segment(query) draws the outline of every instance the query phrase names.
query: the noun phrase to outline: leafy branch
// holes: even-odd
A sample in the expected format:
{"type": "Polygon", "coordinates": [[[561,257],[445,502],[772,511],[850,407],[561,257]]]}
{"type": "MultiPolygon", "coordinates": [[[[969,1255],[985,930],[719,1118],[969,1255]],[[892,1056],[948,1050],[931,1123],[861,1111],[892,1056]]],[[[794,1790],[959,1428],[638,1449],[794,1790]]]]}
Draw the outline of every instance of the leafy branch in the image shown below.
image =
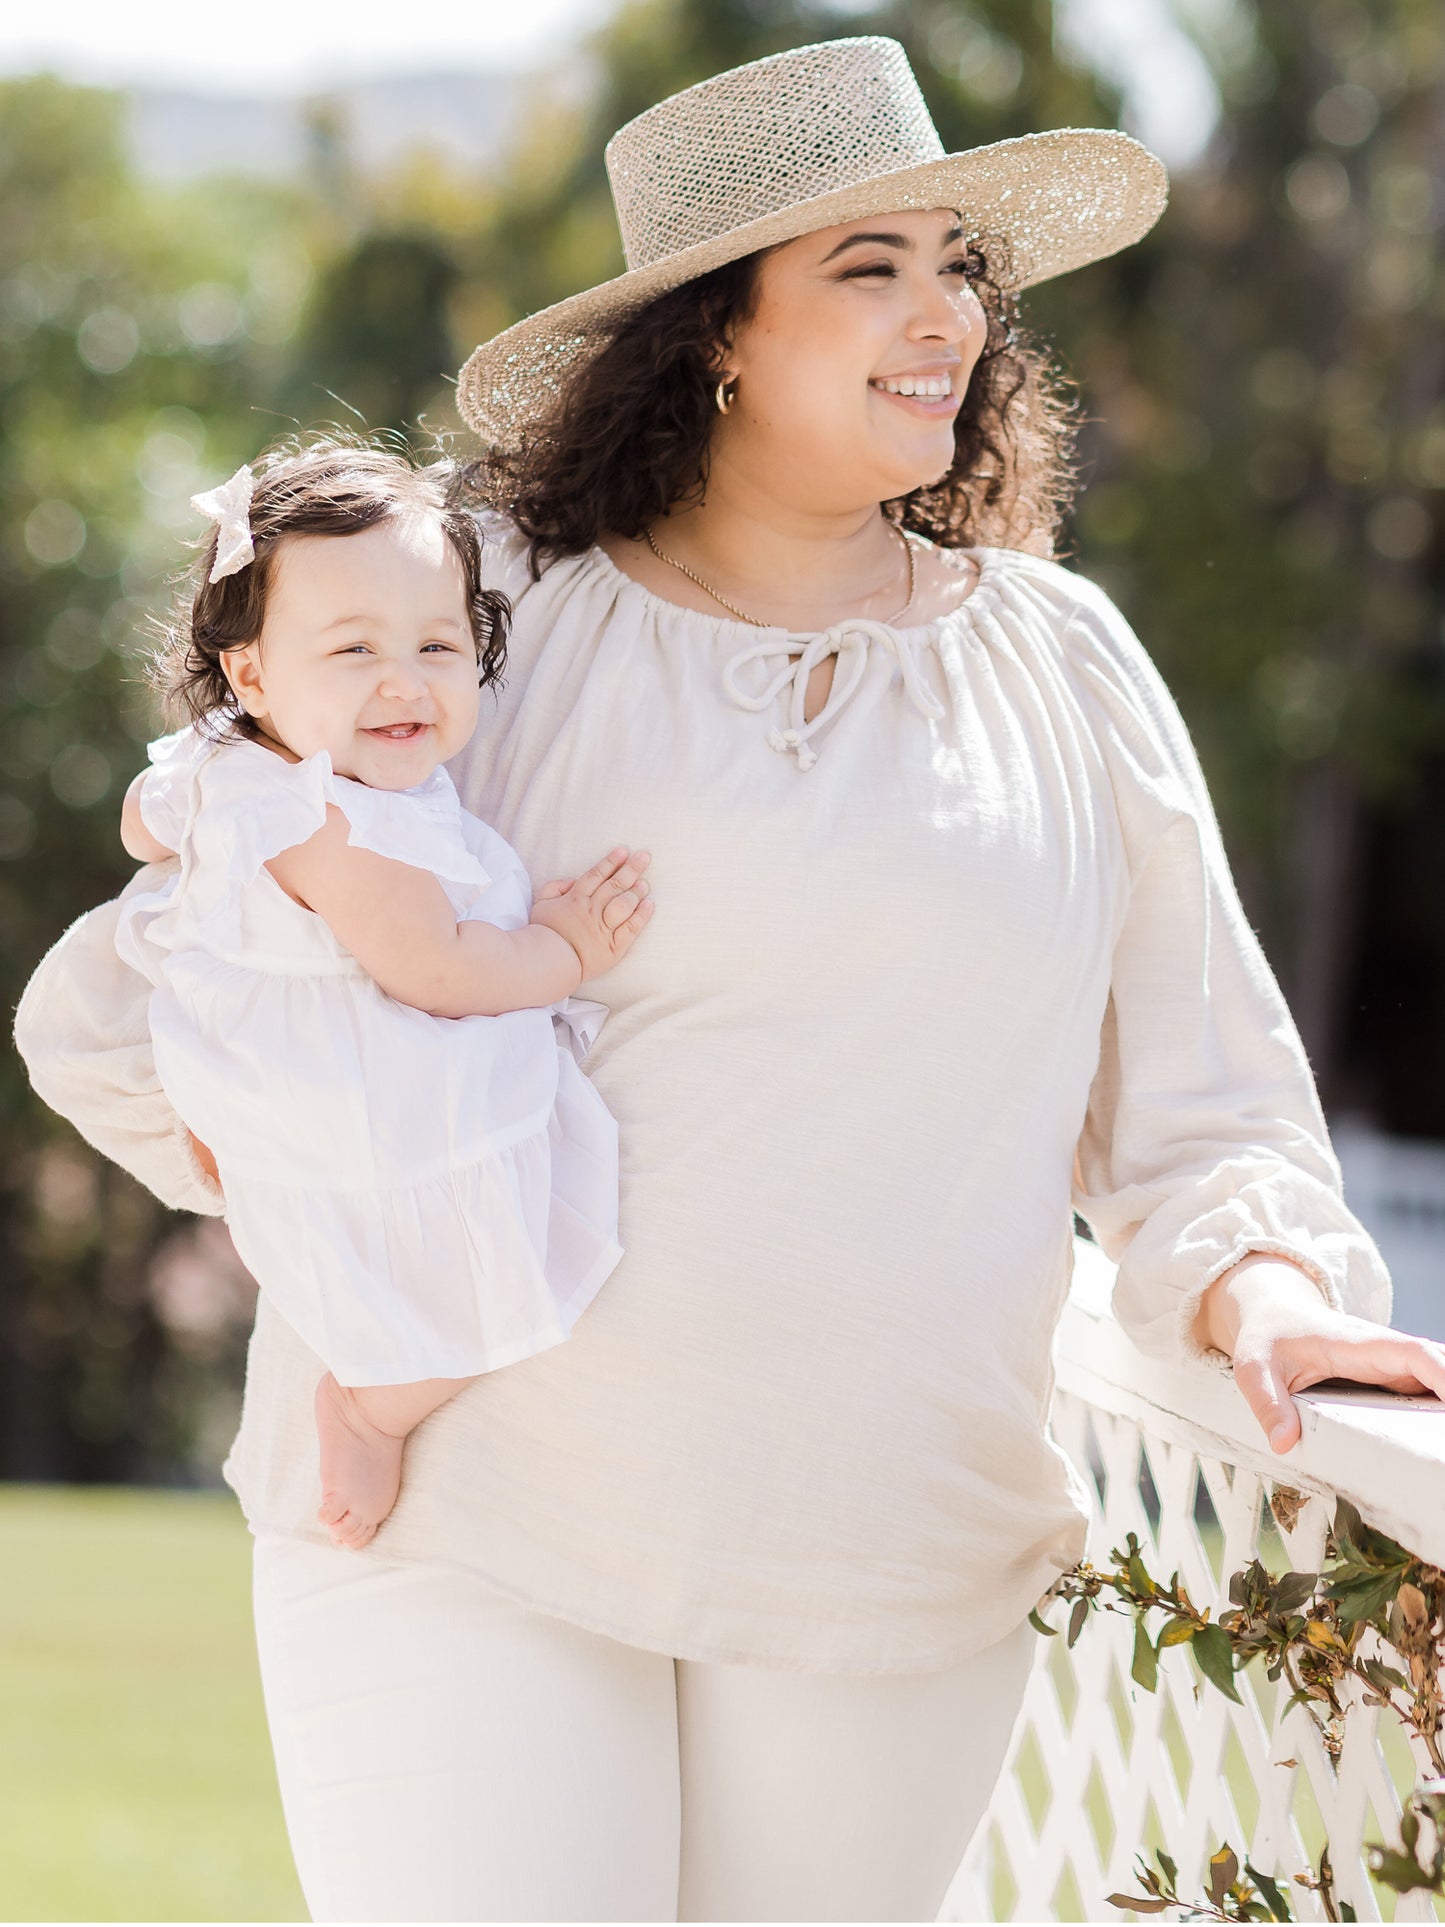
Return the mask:
{"type": "MultiPolygon", "coordinates": [[[[1195,1920],[1292,1922],[1295,1918],[1286,1893],[1276,1880],[1245,1861],[1242,1874],[1238,1859],[1226,1841],[1210,1859],[1207,1897],[1198,1903],[1184,1900],[1177,1891],[1177,1864],[1161,1848],[1154,1851],[1159,1870],[1150,1869],[1143,1854],[1136,1857],[1136,1868],[1142,1894],[1113,1893],[1106,1897],[1110,1904],[1142,1914],[1157,1914],[1173,1906],[1186,1919],[1195,1920]]],[[[1351,1923],[1357,1918],[1355,1909],[1347,1903],[1336,1903],[1327,1846],[1322,1854],[1319,1874],[1294,1875],[1296,1883],[1320,1893],[1328,1920],[1351,1923]]]]}
{"type": "MultiPolygon", "coordinates": [[[[1440,1685],[1445,1656],[1445,1571],[1426,1563],[1365,1522],[1350,1501],[1338,1498],[1322,1571],[1270,1574],[1257,1557],[1228,1580],[1229,1607],[1216,1617],[1192,1601],[1176,1570],[1165,1587],[1147,1571],[1136,1533],[1111,1551],[1108,1569],[1083,1561],[1059,1577],[1041,1605],[1056,1596],[1070,1603],[1066,1643],[1072,1649],[1092,1613],[1103,1610],[1134,1616],[1132,1679],[1149,1692],[1157,1691],[1160,1656],[1168,1646],[1188,1645],[1202,1676],[1238,1704],[1235,1672],[1258,1658],[1272,1683],[1283,1679],[1290,1691],[1285,1709],[1305,1708],[1334,1767],[1340,1760],[1347,1711],[1346,1681],[1358,1681],[1364,1703],[1387,1710],[1422,1744],[1438,1778],[1418,1785],[1403,1807],[1400,1849],[1369,1843],[1366,1862],[1377,1880],[1401,1893],[1419,1889],[1445,1896],[1445,1704],[1440,1685]],[[1359,1650],[1368,1630],[1401,1664],[1359,1650]],[[1421,1857],[1422,1826],[1430,1829],[1425,1858],[1421,1857]],[[1161,1615],[1157,1632],[1150,1631],[1149,1614],[1161,1615]]],[[[1136,1863],[1143,1894],[1110,1897],[1115,1904],[1150,1913],[1177,1906],[1191,1918],[1291,1920],[1287,1899],[1276,1883],[1245,1862],[1243,1872],[1226,1842],[1212,1858],[1207,1904],[1180,1900],[1173,1861],[1156,1849],[1157,1871],[1140,1856],[1136,1863]]],[[[1328,1919],[1353,1919],[1347,1906],[1336,1907],[1327,1846],[1318,1875],[1296,1874],[1295,1882],[1320,1892],[1328,1919]]],[[[1276,1488],[1271,1503],[1288,1529],[1303,1501],[1287,1488],[1276,1488]]],[[[1058,1635],[1036,1609],[1029,1618],[1040,1633],[1058,1635]]]]}

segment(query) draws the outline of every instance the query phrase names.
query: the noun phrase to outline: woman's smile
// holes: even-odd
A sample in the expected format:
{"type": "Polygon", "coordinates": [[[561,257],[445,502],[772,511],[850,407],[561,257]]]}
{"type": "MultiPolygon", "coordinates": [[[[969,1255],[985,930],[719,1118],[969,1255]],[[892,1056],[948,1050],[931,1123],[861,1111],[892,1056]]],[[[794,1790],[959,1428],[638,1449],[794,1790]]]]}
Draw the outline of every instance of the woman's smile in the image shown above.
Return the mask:
{"type": "Polygon", "coordinates": [[[949,373],[915,373],[902,375],[873,377],[868,384],[871,391],[913,414],[927,420],[948,420],[957,413],[962,403],[962,396],[954,392],[949,373]]]}

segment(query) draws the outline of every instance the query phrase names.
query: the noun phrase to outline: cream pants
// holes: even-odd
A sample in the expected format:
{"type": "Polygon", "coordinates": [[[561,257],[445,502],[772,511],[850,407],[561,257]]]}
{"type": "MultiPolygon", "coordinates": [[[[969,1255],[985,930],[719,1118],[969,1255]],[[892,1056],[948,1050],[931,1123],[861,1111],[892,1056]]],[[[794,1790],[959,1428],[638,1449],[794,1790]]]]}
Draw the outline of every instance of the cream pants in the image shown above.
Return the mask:
{"type": "Polygon", "coordinates": [[[933,1921],[997,1779],[1037,1640],[1027,1623],[948,1673],[854,1677],[687,1661],[636,1648],[505,1600],[474,1579],[438,1568],[363,1561],[343,1550],[265,1534],[255,1542],[255,1610],[262,1679],[289,1836],[312,1919],[338,1922],[933,1921]]]}

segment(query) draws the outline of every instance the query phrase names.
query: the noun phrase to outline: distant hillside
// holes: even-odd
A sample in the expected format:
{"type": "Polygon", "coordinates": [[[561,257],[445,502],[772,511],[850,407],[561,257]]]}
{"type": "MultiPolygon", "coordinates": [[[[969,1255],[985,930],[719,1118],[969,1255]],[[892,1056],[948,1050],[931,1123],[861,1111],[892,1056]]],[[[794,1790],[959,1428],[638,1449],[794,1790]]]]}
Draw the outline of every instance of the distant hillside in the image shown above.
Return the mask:
{"type": "MultiPolygon", "coordinates": [[[[344,85],[325,95],[327,107],[341,116],[349,158],[362,172],[380,171],[410,149],[429,146],[467,166],[486,167],[506,144],[513,108],[525,89],[525,78],[514,73],[477,73],[454,75],[408,75],[344,85]]],[[[162,88],[139,87],[130,90],[132,148],[138,168],[150,177],[175,180],[220,171],[275,177],[294,175],[307,160],[307,113],[318,97],[217,96],[162,88]]]]}

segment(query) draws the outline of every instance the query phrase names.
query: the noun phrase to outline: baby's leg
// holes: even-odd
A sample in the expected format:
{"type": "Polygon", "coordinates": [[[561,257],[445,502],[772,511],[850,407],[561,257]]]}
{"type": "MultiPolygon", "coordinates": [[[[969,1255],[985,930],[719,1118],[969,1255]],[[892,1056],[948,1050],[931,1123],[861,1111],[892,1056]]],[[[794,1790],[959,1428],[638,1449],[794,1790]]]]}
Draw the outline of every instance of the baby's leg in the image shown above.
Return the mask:
{"type": "Polygon", "coordinates": [[[402,1452],[406,1437],[416,1425],[471,1380],[466,1378],[426,1380],[408,1384],[371,1387],[344,1387],[328,1372],[316,1388],[315,1407],[320,1453],[322,1501],[316,1517],[328,1530],[334,1544],[356,1550],[368,1543],[395,1503],[399,1487],[402,1452]]]}

